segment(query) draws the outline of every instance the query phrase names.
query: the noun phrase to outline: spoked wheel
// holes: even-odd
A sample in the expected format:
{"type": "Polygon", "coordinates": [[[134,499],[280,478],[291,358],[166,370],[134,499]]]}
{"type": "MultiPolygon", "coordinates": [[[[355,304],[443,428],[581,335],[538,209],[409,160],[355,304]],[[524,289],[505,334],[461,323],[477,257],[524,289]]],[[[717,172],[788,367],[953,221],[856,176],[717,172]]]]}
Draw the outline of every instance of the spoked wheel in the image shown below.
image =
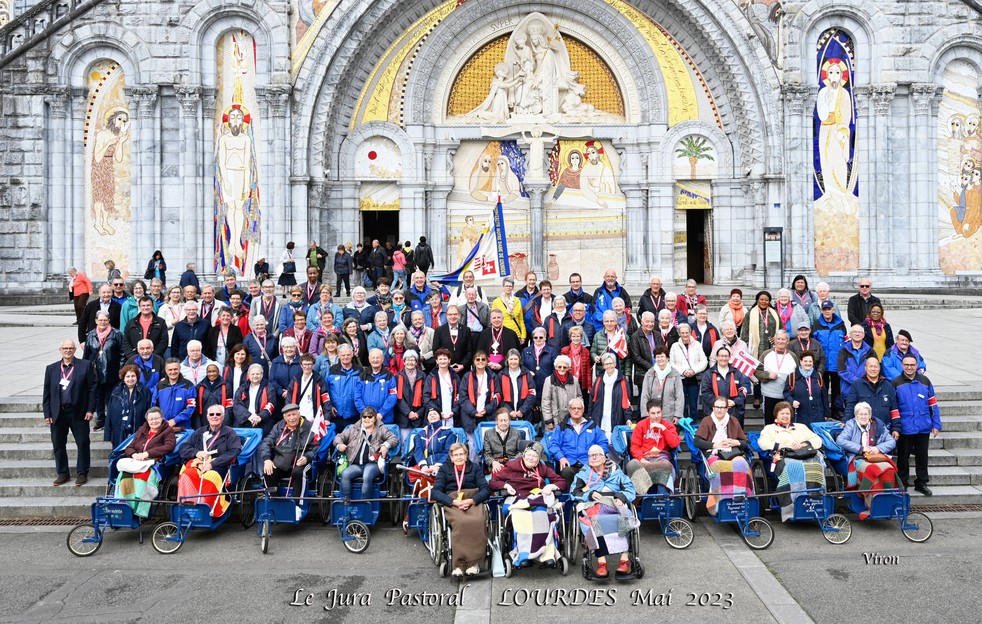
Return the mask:
{"type": "Polygon", "coordinates": [[[263,554],[268,554],[270,535],[270,521],[267,519],[263,519],[260,532],[261,548],[263,554]]]}
{"type": "Polygon", "coordinates": [[[69,533],[66,540],[67,546],[71,553],[79,557],[86,557],[91,555],[98,551],[103,541],[95,528],[92,524],[82,524],[73,528],[69,533]]]}
{"type": "Polygon", "coordinates": [[[672,548],[679,549],[684,549],[690,546],[694,540],[694,532],[693,527],[690,522],[682,518],[674,518],[669,521],[668,527],[668,533],[664,536],[666,541],[672,548]]]}
{"type": "MultiPolygon", "coordinates": [[[[763,463],[760,459],[756,459],[752,462],[751,469],[751,473],[755,494],[762,495],[769,493],[769,484],[763,463]]],[[[762,505],[766,508],[766,499],[762,499],[762,505]]]]}
{"type": "Polygon", "coordinates": [[[932,536],[933,532],[933,525],[929,517],[920,512],[910,512],[902,522],[901,526],[903,534],[908,540],[918,543],[924,542],[932,536]]]}
{"type": "Polygon", "coordinates": [[[435,565],[440,566],[443,561],[443,534],[439,520],[439,513],[435,503],[430,507],[429,520],[429,537],[427,545],[431,559],[435,565]]]}
{"type": "Polygon", "coordinates": [[[579,548],[580,534],[578,530],[578,522],[575,510],[571,515],[571,516],[567,533],[567,551],[566,556],[569,561],[576,562],[579,548]]]}
{"type": "Polygon", "coordinates": [[[570,564],[568,559],[564,556],[560,556],[557,563],[557,567],[561,576],[568,576],[570,569],[570,564]]]}
{"type": "Polygon", "coordinates": [[[768,548],[772,544],[774,537],[774,533],[773,528],[769,522],[763,518],[759,517],[753,517],[748,520],[746,532],[741,535],[748,546],[754,549],[761,550],[768,548]]]}
{"type": "MultiPolygon", "coordinates": [[[[406,484],[404,478],[395,477],[389,494],[396,497],[389,504],[390,521],[392,526],[399,526],[404,518],[405,512],[405,507],[402,500],[405,494],[405,488],[406,484]]],[[[392,474],[399,474],[397,471],[393,470],[392,474]]]]}
{"type": "Polygon", "coordinates": [[[368,547],[370,543],[370,531],[367,525],[358,520],[352,520],[345,526],[344,538],[342,542],[346,549],[355,554],[359,554],[365,551],[368,547]]]}
{"type": "Polygon", "coordinates": [[[822,527],[822,532],[823,536],[829,543],[836,544],[843,544],[849,540],[852,533],[852,529],[850,521],[845,516],[835,513],[829,515],[825,520],[822,527]]]}
{"type": "Polygon", "coordinates": [[[256,523],[255,512],[257,492],[252,492],[262,486],[262,482],[258,475],[254,474],[250,474],[243,483],[240,489],[244,492],[239,495],[239,510],[240,522],[244,528],[250,528],[256,523]]]}
{"type": "Polygon", "coordinates": [[[154,549],[161,554],[171,554],[177,551],[181,547],[183,543],[179,538],[179,529],[178,525],[172,522],[163,522],[154,529],[151,542],[154,549]]]}
{"type": "Polygon", "coordinates": [[[700,493],[698,474],[694,466],[690,465],[683,474],[683,478],[681,486],[682,493],[686,495],[684,499],[684,514],[688,520],[693,520],[697,517],[698,511],[699,500],[696,495],[700,493]]]}
{"type": "Polygon", "coordinates": [[[317,483],[317,491],[318,495],[322,500],[318,501],[319,508],[323,524],[330,524],[331,516],[331,507],[332,501],[327,499],[333,496],[334,480],[334,470],[328,465],[319,476],[317,483]]]}

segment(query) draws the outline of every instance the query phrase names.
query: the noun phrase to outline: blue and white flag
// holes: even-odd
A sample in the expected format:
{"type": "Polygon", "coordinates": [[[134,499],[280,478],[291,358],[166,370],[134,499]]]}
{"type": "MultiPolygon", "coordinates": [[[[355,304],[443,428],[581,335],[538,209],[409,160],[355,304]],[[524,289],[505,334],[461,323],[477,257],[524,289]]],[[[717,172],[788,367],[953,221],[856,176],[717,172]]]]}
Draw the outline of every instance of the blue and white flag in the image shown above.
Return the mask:
{"type": "Polygon", "coordinates": [[[460,282],[462,274],[468,270],[473,271],[476,281],[487,280],[495,280],[510,275],[510,268],[502,204],[499,197],[497,204],[481,231],[478,241],[466,256],[461,266],[445,275],[433,278],[438,282],[445,283],[451,283],[460,282]]]}

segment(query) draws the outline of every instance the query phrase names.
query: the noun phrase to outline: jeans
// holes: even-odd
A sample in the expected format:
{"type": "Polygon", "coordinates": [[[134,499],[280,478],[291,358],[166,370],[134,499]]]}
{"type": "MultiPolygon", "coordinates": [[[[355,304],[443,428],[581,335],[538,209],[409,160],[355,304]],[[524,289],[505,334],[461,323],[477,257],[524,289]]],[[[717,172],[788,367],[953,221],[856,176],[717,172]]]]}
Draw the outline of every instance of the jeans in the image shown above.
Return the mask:
{"type": "Polygon", "coordinates": [[[86,420],[84,411],[70,409],[62,411],[50,426],[51,437],[53,446],[57,474],[61,476],[70,474],[67,448],[68,434],[70,430],[78,448],[76,467],[77,475],[87,475],[90,465],[90,423],[86,420]]]}
{"type": "Polygon", "coordinates": [[[341,492],[342,498],[351,498],[353,481],[358,478],[362,478],[361,499],[370,498],[374,481],[381,473],[378,464],[374,462],[369,463],[360,465],[350,465],[341,473],[341,492]]]}
{"type": "Polygon", "coordinates": [[[392,287],[394,289],[398,288],[405,289],[409,286],[406,280],[406,270],[395,270],[394,273],[394,279],[392,287]]]}

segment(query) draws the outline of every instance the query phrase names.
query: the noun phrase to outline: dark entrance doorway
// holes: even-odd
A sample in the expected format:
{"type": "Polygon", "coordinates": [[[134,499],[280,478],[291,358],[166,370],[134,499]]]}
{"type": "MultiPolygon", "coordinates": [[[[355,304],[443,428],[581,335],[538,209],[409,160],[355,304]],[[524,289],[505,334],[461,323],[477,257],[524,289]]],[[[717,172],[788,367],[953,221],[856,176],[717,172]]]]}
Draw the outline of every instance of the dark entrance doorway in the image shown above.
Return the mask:
{"type": "Polygon", "coordinates": [[[399,210],[386,210],[380,211],[368,210],[361,212],[362,218],[362,240],[368,249],[373,239],[378,239],[383,247],[388,241],[394,246],[399,242],[399,210]]]}
{"type": "Polygon", "coordinates": [[[691,209],[685,211],[686,219],[686,275],[700,283],[712,284],[711,247],[711,239],[712,227],[711,210],[701,210],[691,209]]]}

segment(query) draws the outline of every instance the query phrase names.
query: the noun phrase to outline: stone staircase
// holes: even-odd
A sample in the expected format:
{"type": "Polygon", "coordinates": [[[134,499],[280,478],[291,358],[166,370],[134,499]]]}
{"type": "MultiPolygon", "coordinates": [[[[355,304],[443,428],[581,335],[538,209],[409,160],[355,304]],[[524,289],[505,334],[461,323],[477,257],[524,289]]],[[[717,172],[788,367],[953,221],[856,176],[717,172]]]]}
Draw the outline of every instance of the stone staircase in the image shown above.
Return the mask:
{"type": "MultiPolygon", "coordinates": [[[[90,482],[78,488],[71,483],[58,487],[51,486],[55,473],[49,432],[42,419],[40,397],[14,397],[0,399],[0,521],[14,522],[27,518],[52,520],[88,517],[90,505],[96,497],[105,494],[108,476],[107,460],[111,447],[97,434],[93,434],[90,482]]],[[[938,391],[946,431],[931,442],[931,487],[935,496],[926,498],[912,491],[913,505],[982,505],[982,390],[976,391],[938,391]]],[[[761,411],[750,409],[747,413],[747,430],[758,431],[763,427],[761,411]]],[[[75,449],[70,437],[69,456],[74,478],[75,449]]],[[[685,450],[680,456],[680,464],[689,464],[689,454],[685,450]]]]}

